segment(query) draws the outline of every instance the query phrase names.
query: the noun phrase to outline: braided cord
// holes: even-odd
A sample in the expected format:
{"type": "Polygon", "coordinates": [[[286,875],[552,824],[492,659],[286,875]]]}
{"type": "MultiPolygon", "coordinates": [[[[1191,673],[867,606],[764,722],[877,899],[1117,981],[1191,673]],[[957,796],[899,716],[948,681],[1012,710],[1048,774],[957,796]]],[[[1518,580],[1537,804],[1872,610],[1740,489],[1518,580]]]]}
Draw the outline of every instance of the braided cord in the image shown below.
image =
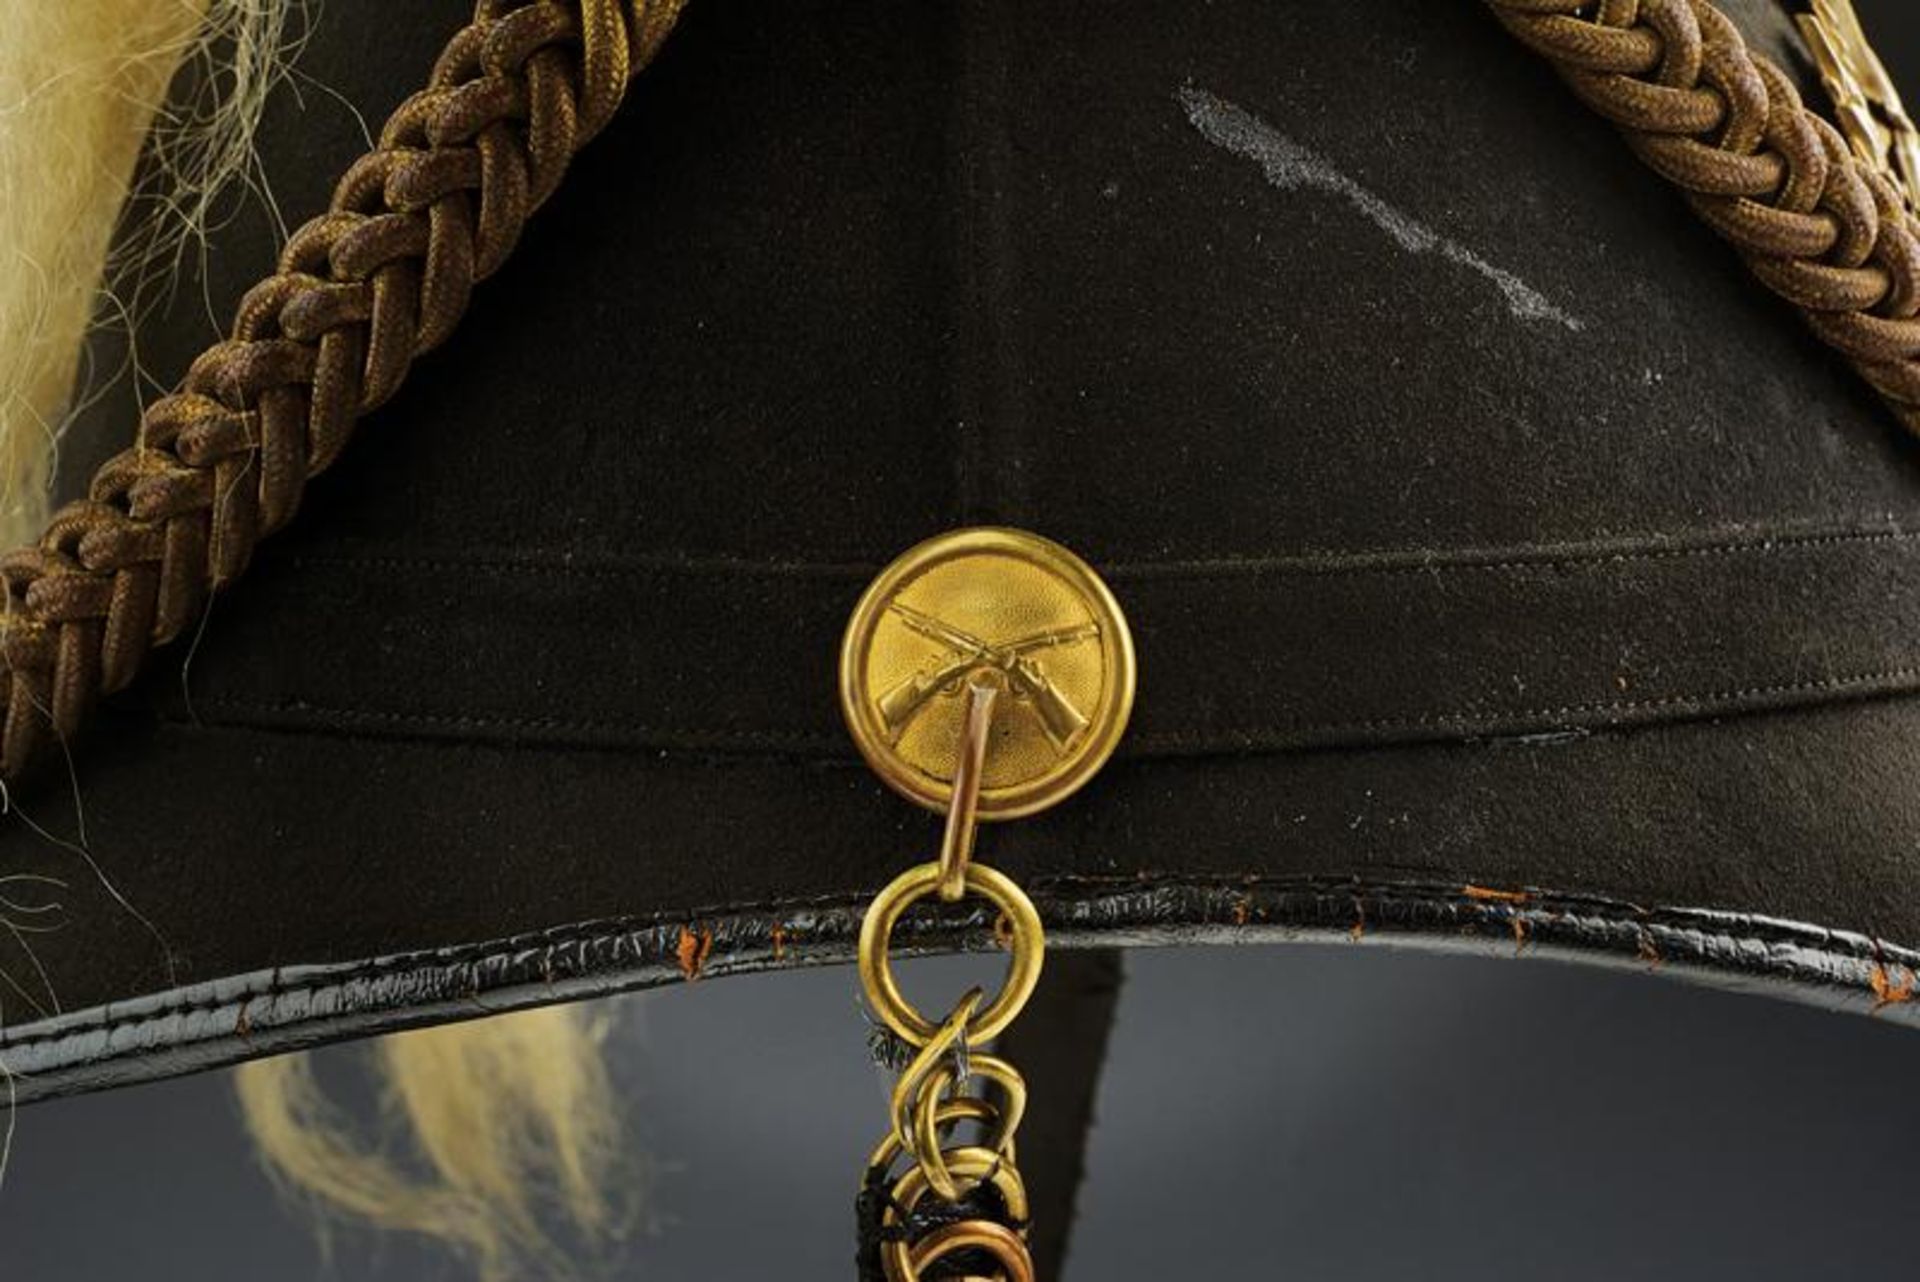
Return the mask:
{"type": "Polygon", "coordinates": [[[1577,96],[1616,125],[1636,155],[1683,193],[1701,218],[1736,248],[1762,283],[1798,308],[1816,335],[1847,358],[1911,431],[1920,432],[1920,222],[1881,167],[1858,157],[1833,125],[1803,104],[1789,76],[1771,60],[1749,49],[1728,17],[1706,0],[1485,0],[1498,20],[1522,42],[1548,59],[1577,96]]]}
{"type": "Polygon", "coordinates": [[[357,420],[393,396],[418,356],[444,341],[464,313],[473,285],[501,267],[530,215],[555,191],[575,153],[607,124],[624,97],[631,75],[653,58],[685,0],[478,0],[473,20],[446,44],[424,89],[402,102],[385,124],[375,147],[348,167],[326,211],[292,233],[273,273],[239,302],[230,335],[194,360],[179,390],[149,405],[133,445],[98,468],[85,499],[59,510],[37,543],[0,558],[6,609],[0,620],[6,687],[0,709],[0,776],[17,777],[55,734],[72,736],[99,696],[127,686],[151,649],[179,637],[208,600],[244,572],[257,541],[293,518],[307,482],[337,459],[357,420]]]}

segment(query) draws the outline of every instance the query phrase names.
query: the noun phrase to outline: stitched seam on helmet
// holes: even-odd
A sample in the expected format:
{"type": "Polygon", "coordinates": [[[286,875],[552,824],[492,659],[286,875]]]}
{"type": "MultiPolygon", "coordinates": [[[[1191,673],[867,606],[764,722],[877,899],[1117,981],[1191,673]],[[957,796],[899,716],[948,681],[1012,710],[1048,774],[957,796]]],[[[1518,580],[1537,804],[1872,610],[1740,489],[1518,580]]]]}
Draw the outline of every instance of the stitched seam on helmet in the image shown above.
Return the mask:
{"type": "MultiPolygon", "coordinates": [[[[1615,564],[1772,555],[1856,546],[1911,544],[1920,540],[1920,531],[1874,529],[1767,534],[1697,543],[1624,543],[1589,546],[1554,544],[1435,550],[1356,549],[1273,557],[1211,558],[1103,564],[1102,573],[1113,580],[1192,579],[1241,576],[1312,577],[1435,575],[1460,572],[1507,573],[1530,570],[1589,570],[1615,564]]],[[[600,562],[491,556],[373,555],[302,553],[283,557],[288,566],[443,573],[466,571],[585,578],[627,578],[666,573],[728,573],[759,577],[824,577],[863,581],[879,568],[862,562],[797,560],[762,562],[722,555],[672,554],[600,562]]]]}
{"type": "MultiPolygon", "coordinates": [[[[1655,698],[1607,700],[1520,709],[1480,708],[1406,716],[1316,722],[1279,720],[1248,727],[1200,731],[1155,731],[1130,734],[1122,754],[1130,759],[1159,750],[1246,750],[1313,746],[1299,740],[1381,732],[1431,730],[1474,739],[1523,733],[1518,723],[1534,723],[1546,730],[1605,729],[1616,723],[1646,723],[1662,712],[1774,711],[1792,706],[1796,697],[1834,693],[1840,699],[1807,701],[1806,707],[1878,694],[1897,695],[1920,686],[1920,665],[1901,666],[1803,681],[1753,684],[1712,691],[1674,693],[1655,698]]],[[[646,738],[645,746],[698,752],[738,750],[823,752],[836,759],[853,757],[843,734],[805,731],[699,731],[606,719],[527,717],[335,707],[300,701],[275,703],[196,696],[195,713],[231,713],[238,719],[208,724],[241,727],[253,725],[246,717],[263,718],[267,729],[325,727],[330,719],[346,731],[348,723],[428,730],[517,731],[646,738]]],[[[168,714],[162,718],[177,724],[198,724],[207,718],[168,714]]]]}

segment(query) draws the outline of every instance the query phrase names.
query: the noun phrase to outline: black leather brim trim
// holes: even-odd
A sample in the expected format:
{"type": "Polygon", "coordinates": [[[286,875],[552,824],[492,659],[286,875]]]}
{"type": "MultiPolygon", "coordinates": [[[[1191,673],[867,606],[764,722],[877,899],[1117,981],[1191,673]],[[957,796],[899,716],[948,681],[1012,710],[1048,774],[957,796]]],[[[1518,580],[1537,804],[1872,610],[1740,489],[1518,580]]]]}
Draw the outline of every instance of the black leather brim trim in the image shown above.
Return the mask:
{"type": "MultiPolygon", "coordinates": [[[[592,922],[515,938],[330,965],[289,967],[179,988],[53,1018],[0,1035],[0,1054],[22,1103],[156,1080],[331,1042],[614,993],[776,969],[850,962],[864,902],[849,897],[729,905],[675,918],[592,922]]],[[[1920,1026],[1919,951],[1820,926],[1708,909],[1648,908],[1595,898],[1468,887],[1310,879],[1169,878],[1056,879],[1040,884],[1035,897],[1057,946],[1319,943],[1387,944],[1439,951],[1576,960],[1773,996],[1920,1026]]],[[[914,953],[991,950],[996,945],[983,909],[964,917],[902,926],[897,946],[914,953]]]]}

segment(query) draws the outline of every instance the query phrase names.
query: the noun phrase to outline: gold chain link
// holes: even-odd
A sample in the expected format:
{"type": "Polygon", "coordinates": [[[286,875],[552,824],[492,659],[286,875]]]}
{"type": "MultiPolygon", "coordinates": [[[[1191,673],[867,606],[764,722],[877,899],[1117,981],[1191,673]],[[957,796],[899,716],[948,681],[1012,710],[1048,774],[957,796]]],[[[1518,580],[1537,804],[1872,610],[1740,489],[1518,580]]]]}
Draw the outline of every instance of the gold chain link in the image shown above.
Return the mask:
{"type": "Polygon", "coordinates": [[[915,1051],[891,1094],[892,1131],[873,1153],[868,1167],[890,1181],[882,1223],[881,1259],[889,1282],[917,1282],[936,1262],[961,1253],[993,1263],[999,1282],[1035,1282],[1025,1237],[1029,1203],[1016,1164],[1015,1134],[1026,1109],[1026,1083],[1011,1063],[975,1049],[993,1040],[1017,1017],[1037,985],[1044,954],[1044,932],[1037,911],[1022,889],[1004,874],[972,862],[981,774],[996,703],[1005,683],[985,673],[968,680],[969,704],[940,858],[908,869],[878,894],[864,918],[858,949],[858,968],[869,1003],[879,1020],[915,1051]],[[997,931],[1012,952],[1007,979],[990,1001],[980,987],[969,990],[938,1025],[926,1018],[900,992],[889,956],[894,926],[911,907],[929,896],[956,903],[970,894],[984,899],[998,913],[997,931]],[[929,1196],[955,1205],[984,1191],[990,1192],[1005,1220],[970,1212],[909,1241],[908,1216],[929,1196]],[[964,1123],[984,1132],[979,1144],[954,1144],[950,1133],[964,1123]],[[894,1177],[903,1156],[912,1160],[894,1177]],[[991,1086],[995,1094],[967,1093],[991,1086]]]}

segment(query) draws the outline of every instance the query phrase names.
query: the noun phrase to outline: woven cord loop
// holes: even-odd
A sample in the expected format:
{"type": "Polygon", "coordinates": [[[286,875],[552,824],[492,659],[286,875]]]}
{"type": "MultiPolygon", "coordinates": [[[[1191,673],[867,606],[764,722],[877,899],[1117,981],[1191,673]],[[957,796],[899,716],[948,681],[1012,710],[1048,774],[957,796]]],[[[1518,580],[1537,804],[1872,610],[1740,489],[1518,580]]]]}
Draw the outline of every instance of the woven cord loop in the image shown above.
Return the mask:
{"type": "Polygon", "coordinates": [[[0,709],[0,777],[16,778],[52,739],[73,736],[98,697],[130,683],[149,651],[190,629],[208,599],[244,572],[257,541],[293,519],[307,482],[337,459],[358,419],[394,395],[416,358],[446,339],[464,312],[472,289],[505,262],[529,217],[555,191],[575,153],[613,118],[632,75],[659,49],[685,0],[478,0],[473,21],[447,42],[424,89],[402,102],[382,128],[375,148],[347,168],[326,211],[291,234],[273,275],[248,291],[236,310],[230,335],[196,359],[178,390],[148,406],[131,447],[103,464],[92,478],[87,499],[58,511],[37,543],[0,558],[5,595],[0,631],[6,685],[0,709]]]}
{"type": "Polygon", "coordinates": [[[1815,334],[1847,359],[1911,431],[1920,432],[1920,223],[1885,168],[1858,155],[1830,122],[1804,105],[1788,74],[1748,47],[1730,20],[1708,0],[1485,0],[1494,15],[1514,36],[1550,62],[1577,96],[1616,125],[1639,158],[1681,190],[1702,219],[1737,249],[1760,282],[1798,308],[1815,334]]]}

